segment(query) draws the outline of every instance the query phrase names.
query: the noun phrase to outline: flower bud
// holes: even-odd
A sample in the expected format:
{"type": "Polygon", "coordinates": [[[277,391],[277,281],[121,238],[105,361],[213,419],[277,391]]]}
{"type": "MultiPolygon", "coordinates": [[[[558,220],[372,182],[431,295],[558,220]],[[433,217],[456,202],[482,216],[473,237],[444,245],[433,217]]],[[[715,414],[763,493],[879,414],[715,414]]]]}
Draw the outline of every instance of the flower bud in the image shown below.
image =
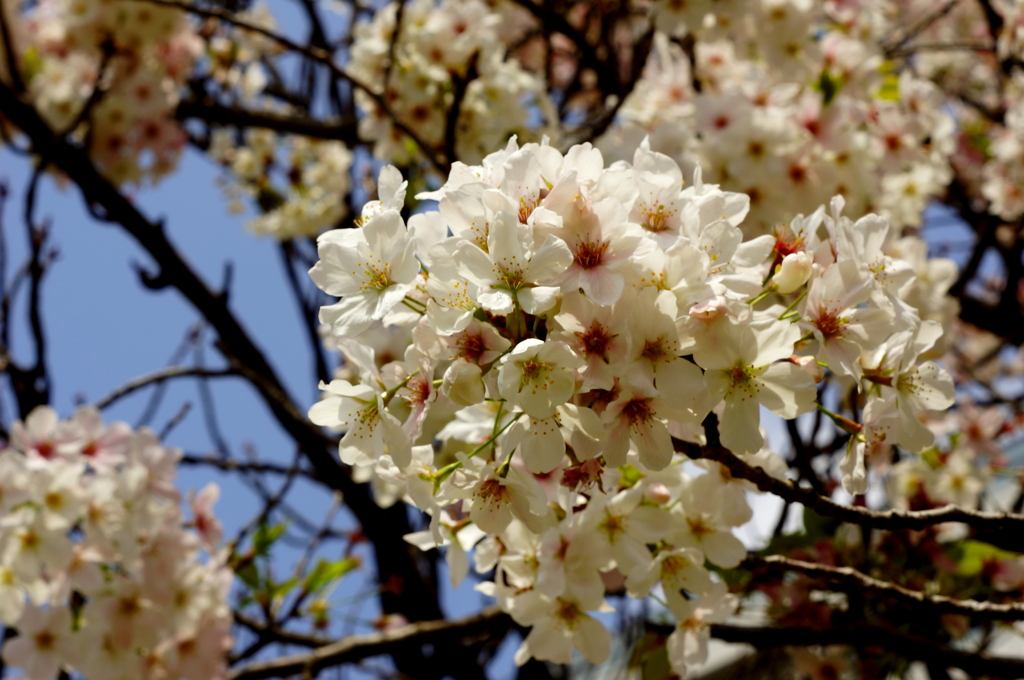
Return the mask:
{"type": "Polygon", "coordinates": [[[669,489],[663,484],[658,481],[649,485],[644,491],[644,495],[645,499],[657,505],[662,505],[666,503],[670,500],[671,496],[669,489]]]}
{"type": "Polygon", "coordinates": [[[717,295],[694,305],[689,309],[689,317],[708,322],[717,318],[726,312],[726,302],[723,297],[717,295]]]}
{"type": "Polygon", "coordinates": [[[778,292],[784,294],[792,293],[805,283],[811,276],[813,260],[809,253],[805,251],[799,251],[786,256],[777,270],[773,280],[778,292]]]}
{"type": "Polygon", "coordinates": [[[481,368],[477,365],[460,358],[451,365],[444,374],[440,392],[455,403],[461,406],[471,406],[481,402],[485,397],[485,390],[481,375],[481,368]]]}

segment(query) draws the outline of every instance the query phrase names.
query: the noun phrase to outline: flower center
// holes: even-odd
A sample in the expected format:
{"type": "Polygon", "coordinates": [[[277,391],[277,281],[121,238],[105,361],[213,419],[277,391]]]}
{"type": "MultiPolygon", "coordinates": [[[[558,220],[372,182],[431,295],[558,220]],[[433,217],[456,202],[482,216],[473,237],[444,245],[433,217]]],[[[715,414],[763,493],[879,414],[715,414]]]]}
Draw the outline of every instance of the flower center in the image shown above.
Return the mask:
{"type": "Polygon", "coordinates": [[[651,398],[634,398],[627,403],[622,411],[632,426],[648,423],[653,419],[653,410],[650,405],[651,398]]]}
{"type": "Polygon", "coordinates": [[[663,204],[659,204],[658,206],[652,209],[646,209],[642,210],[643,221],[642,226],[649,231],[656,233],[664,232],[670,229],[667,223],[670,218],[675,215],[675,211],[667,210],[663,204]]]}
{"type": "MultiPolygon", "coordinates": [[[[754,382],[753,377],[752,367],[746,366],[741,362],[735,365],[728,373],[732,387],[730,394],[734,390],[738,389],[746,392],[748,397],[752,397],[758,390],[754,382]]],[[[747,397],[741,397],[744,401],[747,397]]]]}
{"type": "Polygon", "coordinates": [[[464,333],[455,343],[458,350],[458,356],[472,362],[477,363],[482,355],[486,351],[486,346],[481,333],[464,333]]]}
{"type": "Polygon", "coordinates": [[[641,352],[641,356],[645,359],[651,362],[657,362],[672,357],[666,346],[667,342],[664,337],[660,337],[654,340],[646,340],[643,350],[641,352]]]}
{"type": "Polygon", "coordinates": [[[545,388],[550,381],[549,374],[551,366],[547,364],[531,358],[521,362],[517,362],[522,372],[521,385],[523,387],[532,384],[536,387],[545,388]]]}
{"type": "Polygon", "coordinates": [[[607,242],[603,241],[598,244],[590,242],[580,244],[576,254],[576,260],[582,268],[588,270],[600,266],[603,262],[604,254],[608,246],[607,242]]]}
{"type": "Polygon", "coordinates": [[[574,602],[559,599],[559,606],[555,613],[556,617],[562,621],[568,628],[573,629],[581,617],[582,613],[574,602]]]}
{"type": "Polygon", "coordinates": [[[833,310],[823,310],[817,317],[814,322],[816,326],[826,340],[841,339],[845,334],[844,332],[847,319],[842,318],[833,310]]]}
{"type": "Polygon", "coordinates": [[[584,349],[584,353],[588,356],[604,356],[613,336],[609,335],[606,329],[599,322],[594,322],[588,330],[584,333],[576,333],[584,349]]]}
{"type": "Polygon", "coordinates": [[[379,259],[374,262],[360,263],[356,266],[363,267],[363,281],[360,287],[360,291],[381,291],[385,290],[393,284],[390,278],[390,274],[388,265],[379,259]]]}
{"type": "Polygon", "coordinates": [[[606,511],[606,517],[599,526],[600,530],[605,533],[610,543],[614,543],[617,536],[625,531],[624,524],[622,517],[614,515],[606,511]]]}
{"type": "Polygon", "coordinates": [[[714,532],[714,530],[705,522],[703,517],[687,517],[686,520],[692,534],[697,537],[702,537],[714,532]]]}

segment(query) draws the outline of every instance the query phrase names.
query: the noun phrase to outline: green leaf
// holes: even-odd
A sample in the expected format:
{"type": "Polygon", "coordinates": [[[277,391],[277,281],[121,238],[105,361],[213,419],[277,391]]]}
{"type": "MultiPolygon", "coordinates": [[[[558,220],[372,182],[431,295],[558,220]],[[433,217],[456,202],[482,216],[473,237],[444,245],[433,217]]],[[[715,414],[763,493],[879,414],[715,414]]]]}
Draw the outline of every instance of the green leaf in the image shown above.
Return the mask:
{"type": "Polygon", "coordinates": [[[634,467],[627,464],[619,467],[621,478],[620,485],[624,488],[630,488],[636,484],[644,475],[641,471],[634,467]]]}
{"type": "Polygon", "coordinates": [[[272,546],[283,534],[287,526],[284,522],[273,525],[269,525],[262,521],[254,532],[252,538],[253,550],[256,555],[266,555],[272,546]]]}
{"type": "Polygon", "coordinates": [[[319,592],[333,582],[359,566],[360,560],[353,558],[345,558],[333,562],[321,559],[316,564],[312,570],[306,575],[304,586],[306,592],[319,592]]]}
{"type": "Polygon", "coordinates": [[[272,598],[283,598],[293,587],[299,583],[299,578],[293,578],[278,584],[270,584],[269,592],[272,598]]]}
{"type": "Polygon", "coordinates": [[[250,561],[245,564],[242,568],[236,570],[236,576],[247,586],[253,590],[259,590],[261,580],[260,575],[255,563],[250,561]]]}
{"type": "Polygon", "coordinates": [[[980,541],[967,540],[962,543],[962,553],[958,567],[958,574],[965,576],[974,576],[981,572],[986,562],[1007,559],[1016,559],[1020,556],[980,541]]]}

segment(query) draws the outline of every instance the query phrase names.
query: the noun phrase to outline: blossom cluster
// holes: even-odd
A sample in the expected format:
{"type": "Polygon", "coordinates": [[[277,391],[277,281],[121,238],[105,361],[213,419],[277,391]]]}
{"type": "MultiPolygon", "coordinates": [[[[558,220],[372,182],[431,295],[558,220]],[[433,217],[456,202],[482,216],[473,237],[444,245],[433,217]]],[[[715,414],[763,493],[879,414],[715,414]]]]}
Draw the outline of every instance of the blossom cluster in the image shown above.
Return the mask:
{"type": "Polygon", "coordinates": [[[651,8],[655,25],[660,31],[644,75],[621,109],[621,122],[598,145],[612,156],[626,158],[642,137],[650,135],[652,148],[670,155],[686,167],[702,165],[706,178],[752,198],[746,227],[766,229],[800,209],[793,201],[795,195],[813,205],[839,193],[857,215],[878,211],[897,227],[919,224],[923,209],[953,178],[947,158],[955,147],[955,126],[937,86],[909,69],[897,73],[885,54],[883,43],[896,24],[883,20],[882,2],[812,2],[808,0],[738,0],[734,2],[673,2],[658,0],[651,8]],[[694,37],[693,61],[669,36],[694,37]]]}
{"type": "Polygon", "coordinates": [[[366,205],[358,229],[328,231],[318,239],[320,261],[309,272],[317,286],[341,300],[321,309],[320,319],[347,364],[309,413],[312,422],[341,431],[340,456],[345,463],[370,471],[379,487],[431,514],[431,531],[408,538],[421,547],[446,545],[453,583],[466,575],[470,546],[481,574],[496,568],[495,580],[481,587],[521,624],[533,627],[517,657],[567,662],[573,646],[594,663],[604,659],[608,633],[592,614],[609,609],[603,597],[610,579],[635,597],[646,597],[657,584],[680,625],[668,648],[677,672],[703,658],[708,623],[726,617],[737,603],[705,565],[734,568],[747,553],[731,530],[751,518],[745,483],[714,462],[683,465],[683,443],[706,444],[705,418],[715,412],[721,445],[773,475],[785,475],[785,462],[767,449],[760,423],[765,410],[787,420],[818,408],[856,430],[840,468],[843,486],[856,495],[867,488],[867,458],[884,446],[920,451],[934,441],[920,414],[953,404],[953,381],[932,359],[951,308],[939,303],[950,283],[919,260],[920,242],[876,215],[846,218],[842,197],[753,238],[743,237],[750,197],[704,183],[698,165],[688,186],[676,161],[641,144],[631,161],[606,164],[600,151],[586,143],[562,153],[546,143],[519,145],[516,139],[475,167],[456,163],[445,185],[417,198],[437,200],[437,210],[402,218],[407,183],[393,166],[380,172],[379,199],[366,205]],[[820,404],[816,385],[827,370],[863,402],[863,423],[852,425],[820,404]],[[379,361],[372,344],[386,326],[395,345],[379,361]]]}
{"type": "Polygon", "coordinates": [[[8,16],[14,51],[31,102],[53,129],[62,133],[74,132],[84,122],[91,123],[85,142],[94,161],[108,179],[118,184],[155,181],[174,169],[187,137],[173,116],[182,87],[191,75],[204,46],[183,10],[142,2],[104,2],[100,0],[49,0],[34,4],[30,13],[8,16]]]}
{"type": "Polygon", "coordinates": [[[193,531],[186,527],[173,477],[182,452],[162,446],[152,431],[134,431],[124,423],[105,425],[96,409],[82,406],[69,421],[61,421],[50,407],[38,407],[12,427],[9,445],[0,452],[0,621],[18,632],[2,646],[5,664],[21,669],[28,678],[53,678],[61,671],[76,671],[91,679],[152,678],[207,679],[225,674],[225,656],[232,643],[232,616],[226,599],[234,575],[216,553],[222,529],[211,510],[219,491],[211,484],[191,499],[193,531]],[[200,561],[200,547],[211,556],[200,561]]]}
{"type": "Polygon", "coordinates": [[[347,71],[381,97],[388,110],[363,90],[356,90],[356,102],[365,114],[359,122],[360,138],[374,142],[374,155],[381,160],[404,165],[418,158],[417,147],[393,122],[397,119],[415,131],[421,141],[437,151],[453,133],[455,156],[467,162],[476,162],[511,136],[538,139],[547,129],[537,124],[538,110],[550,124],[556,117],[542,78],[522,68],[515,59],[506,59],[505,41],[512,37],[502,13],[481,0],[415,0],[405,3],[392,2],[378,10],[371,21],[356,24],[347,71]]]}
{"type": "Polygon", "coordinates": [[[235,131],[222,127],[212,133],[210,155],[231,171],[231,178],[225,181],[225,191],[231,198],[233,211],[243,211],[241,197],[250,197],[260,208],[262,213],[248,222],[247,227],[257,235],[270,235],[280,239],[317,235],[335,226],[347,213],[347,201],[351,188],[350,173],[354,154],[342,143],[335,141],[318,141],[293,135],[285,138],[270,130],[257,128],[247,130],[241,145],[235,131]]]}

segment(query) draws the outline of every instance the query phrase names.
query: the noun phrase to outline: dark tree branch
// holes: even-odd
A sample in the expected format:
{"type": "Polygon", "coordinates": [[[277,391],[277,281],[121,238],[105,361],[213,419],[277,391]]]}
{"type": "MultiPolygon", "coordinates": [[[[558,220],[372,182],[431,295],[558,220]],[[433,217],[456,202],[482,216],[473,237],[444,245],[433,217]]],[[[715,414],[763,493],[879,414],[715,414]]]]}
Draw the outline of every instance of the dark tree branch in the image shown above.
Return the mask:
{"type": "Polygon", "coordinates": [[[931,595],[868,576],[850,567],[834,567],[793,559],[778,555],[764,557],[754,556],[748,557],[741,566],[749,570],[795,571],[810,577],[867,591],[865,595],[888,597],[920,611],[924,608],[938,614],[955,614],[995,620],[1008,621],[1024,620],[1024,603],[999,604],[972,600],[961,600],[939,595],[931,595]]]}
{"type": "Polygon", "coordinates": [[[970,652],[943,646],[932,640],[881,627],[857,626],[831,628],[813,627],[752,627],[712,623],[710,630],[712,637],[728,642],[747,643],[759,649],[789,646],[843,645],[869,651],[873,654],[881,652],[912,660],[922,660],[960,669],[975,677],[987,675],[1012,678],[1024,677],[1024,659],[993,657],[983,653],[970,652]]]}
{"type": "Polygon", "coordinates": [[[251,127],[268,129],[285,134],[295,134],[317,139],[342,141],[348,144],[358,144],[355,124],[329,121],[321,121],[303,116],[296,116],[272,112],[255,111],[235,106],[222,105],[208,97],[201,101],[192,99],[181,102],[174,113],[179,120],[195,119],[211,124],[247,128],[251,127]]]}
{"type": "Polygon", "coordinates": [[[268,678],[302,675],[312,677],[324,669],[384,654],[396,655],[411,649],[418,649],[425,644],[452,643],[462,644],[504,633],[511,625],[510,619],[494,607],[477,615],[453,621],[440,620],[415,623],[390,631],[366,635],[352,636],[318,648],[310,652],[254,663],[229,673],[228,680],[260,680],[268,678]]]}
{"type": "Polygon", "coordinates": [[[128,382],[93,404],[95,407],[101,410],[110,406],[114,403],[138,390],[151,385],[159,384],[172,379],[183,377],[213,378],[220,377],[238,377],[238,372],[230,369],[217,370],[198,367],[191,367],[171,366],[171,367],[151,373],[128,382]]]}
{"type": "Polygon", "coordinates": [[[403,585],[383,594],[381,600],[384,613],[401,613],[412,621],[439,619],[441,614],[436,595],[436,582],[419,568],[417,549],[400,538],[410,530],[405,507],[399,503],[387,509],[378,508],[366,485],[355,484],[331,452],[332,441],[308,421],[286,392],[276,372],[219,294],[213,291],[200,279],[170,242],[160,225],[148,219],[105,178],[100,174],[83,149],[55,135],[35,110],[6,85],[0,83],[0,110],[31,139],[35,152],[53,159],[53,164],[77,184],[86,200],[102,210],[106,219],[120,224],[151,256],[164,277],[197,309],[218,334],[217,346],[233,368],[251,382],[284,430],[290,434],[311,462],[319,477],[332,488],[341,491],[374,548],[379,580],[383,583],[394,581],[403,585]]]}
{"type": "Polygon", "coordinates": [[[889,530],[909,529],[919,530],[945,522],[962,522],[976,530],[1002,530],[1011,529],[1024,530],[1024,516],[1010,513],[984,512],[951,505],[922,511],[877,510],[840,504],[820,495],[811,489],[801,487],[788,480],[781,480],[771,476],[762,469],[750,465],[723,447],[719,441],[717,416],[710,414],[704,422],[708,445],[701,446],[680,440],[673,440],[677,450],[692,458],[713,460],[725,466],[733,476],[751,481],[763,492],[772,493],[789,502],[800,503],[820,514],[845,522],[889,530]]]}

